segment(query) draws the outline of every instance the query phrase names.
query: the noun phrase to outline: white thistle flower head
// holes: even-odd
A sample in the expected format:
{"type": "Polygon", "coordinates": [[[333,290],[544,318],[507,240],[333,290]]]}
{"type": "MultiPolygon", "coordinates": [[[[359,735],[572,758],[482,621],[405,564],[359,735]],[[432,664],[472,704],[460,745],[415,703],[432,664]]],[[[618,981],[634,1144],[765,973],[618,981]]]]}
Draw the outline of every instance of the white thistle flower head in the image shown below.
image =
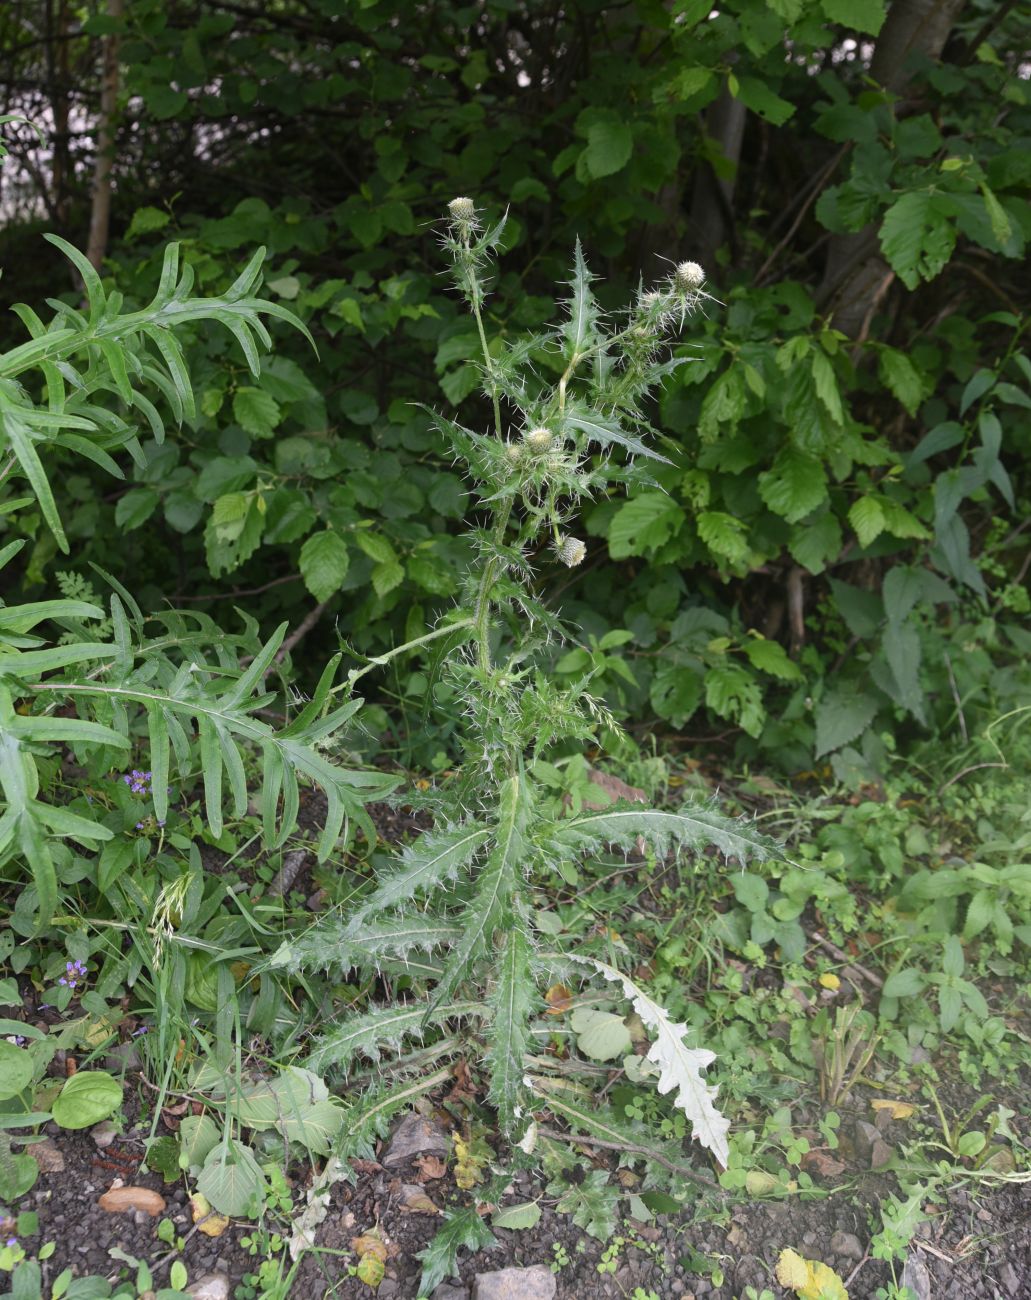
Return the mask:
{"type": "Polygon", "coordinates": [[[461,196],[455,198],[448,203],[448,210],[452,219],[456,222],[469,223],[475,219],[475,207],[472,199],[461,196]]]}
{"type": "Polygon", "coordinates": [[[705,282],[705,273],[703,269],[698,263],[691,261],[685,261],[678,264],[675,269],[673,278],[675,286],[681,293],[686,294],[697,292],[705,282]]]}
{"type": "Polygon", "coordinates": [[[506,445],[505,450],[505,456],[510,462],[515,463],[521,459],[522,453],[522,448],[519,444],[511,443],[506,445]]]}
{"type": "Polygon", "coordinates": [[[524,439],[527,445],[535,452],[544,452],[550,447],[553,440],[553,433],[547,427],[536,427],[524,433],[524,439]]]}
{"type": "Polygon", "coordinates": [[[571,568],[578,567],[583,561],[586,555],[586,546],[583,540],[569,536],[560,539],[556,547],[558,559],[565,565],[571,568]]]}

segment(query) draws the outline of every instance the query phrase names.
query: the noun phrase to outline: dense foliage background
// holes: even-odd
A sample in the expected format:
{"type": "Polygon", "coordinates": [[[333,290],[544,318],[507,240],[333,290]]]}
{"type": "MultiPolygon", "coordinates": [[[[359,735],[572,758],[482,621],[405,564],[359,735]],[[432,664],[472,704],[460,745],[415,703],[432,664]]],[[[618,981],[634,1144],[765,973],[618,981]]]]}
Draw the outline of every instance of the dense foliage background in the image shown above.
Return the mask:
{"type": "MultiPolygon", "coordinates": [[[[838,777],[860,781],[885,764],[889,739],[976,735],[987,721],[1030,703],[1027,571],[1031,367],[1023,342],[1031,167],[1027,6],[990,0],[755,0],[598,3],[412,3],[408,0],[134,0],[126,5],[27,0],[0,13],[4,107],[39,126],[13,125],[0,246],[4,302],[37,301],[63,282],[73,304],[80,289],[38,233],[47,228],[85,246],[99,195],[110,186],[111,235],[96,251],[106,282],[134,306],[153,296],[166,240],[177,237],[204,293],[222,290],[257,243],[271,248],[267,291],[306,321],[318,347],[277,326],[276,359],[254,380],[232,335],[197,327],[186,351],[199,396],[196,414],[160,442],[146,423],[129,435],[125,481],[71,452],[56,479],[69,556],[32,511],[3,516],[0,527],[33,543],[6,572],[6,595],[83,594],[94,562],[129,584],[145,606],[191,603],[228,625],[242,606],[269,631],[282,620],[307,629],[298,682],[342,640],[367,653],[419,634],[451,600],[467,556],[455,536],[468,502],[421,402],[474,426],[483,416],[474,328],[440,277],[436,220],[448,198],[467,193],[489,214],[512,208],[487,334],[509,340],[544,323],[578,235],[612,312],[684,256],[704,263],[716,302],[678,350],[695,358],[669,379],[652,415],[668,460],[651,486],[599,496],[589,514],[589,560],[552,591],[585,638],[556,652],[560,677],[591,669],[618,715],[670,742],[713,740],[796,773],[831,755],[838,777]]],[[[416,656],[382,698],[392,718],[418,714],[428,683],[416,656]]],[[[447,735],[423,728],[402,755],[421,764],[446,761],[447,735]]],[[[2,342],[21,341],[22,325],[6,315],[2,342]]]]}

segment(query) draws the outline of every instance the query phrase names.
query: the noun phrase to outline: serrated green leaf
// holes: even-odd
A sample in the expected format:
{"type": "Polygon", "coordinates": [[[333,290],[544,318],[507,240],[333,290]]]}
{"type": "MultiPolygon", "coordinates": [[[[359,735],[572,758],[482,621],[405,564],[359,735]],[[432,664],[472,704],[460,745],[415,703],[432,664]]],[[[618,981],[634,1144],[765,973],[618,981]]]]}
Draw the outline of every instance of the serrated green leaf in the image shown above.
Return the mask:
{"type": "Polygon", "coordinates": [[[797,523],[822,505],[827,495],[827,482],[825,469],[816,457],[802,451],[789,444],[778,453],[770,469],[759,476],[759,494],[770,510],[786,519],[790,523],[797,523]]]}
{"type": "Polygon", "coordinates": [[[318,601],[326,601],[339,589],[349,569],[349,556],[347,546],[343,538],[331,530],[325,529],[310,536],[303,545],[300,557],[300,569],[307,588],[318,601]]]}
{"type": "Polygon", "coordinates": [[[833,690],[827,692],[815,708],[815,757],[819,758],[852,742],[873,722],[878,710],[877,700],[871,696],[855,692],[845,693],[833,690]]]}
{"type": "Polygon", "coordinates": [[[848,513],[849,522],[855,531],[861,546],[866,547],[870,546],[886,527],[884,512],[880,499],[876,497],[870,496],[861,498],[854,503],[848,513]]]}
{"type": "Polygon", "coordinates": [[[902,195],[886,212],[880,228],[880,242],[884,256],[909,290],[916,288],[921,279],[930,280],[939,274],[951,257],[956,237],[955,227],[948,221],[942,200],[928,191],[918,191],[902,195]]]}
{"type": "Polygon", "coordinates": [[[472,1206],[455,1211],[445,1211],[445,1222],[428,1244],[417,1256],[423,1265],[419,1286],[420,1296],[429,1296],[443,1280],[454,1275],[458,1270],[458,1249],[466,1248],[474,1253],[497,1245],[497,1240],[472,1206]]]}

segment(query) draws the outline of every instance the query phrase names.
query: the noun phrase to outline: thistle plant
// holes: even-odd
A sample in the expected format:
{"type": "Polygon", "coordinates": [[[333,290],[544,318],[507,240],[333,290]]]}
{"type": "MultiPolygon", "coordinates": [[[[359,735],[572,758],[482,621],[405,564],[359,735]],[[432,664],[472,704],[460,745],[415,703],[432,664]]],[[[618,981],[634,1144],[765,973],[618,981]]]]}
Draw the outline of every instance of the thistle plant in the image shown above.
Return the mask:
{"type": "MultiPolygon", "coordinates": [[[[776,847],[753,829],[707,805],[667,811],[622,803],[573,815],[554,815],[532,774],[533,761],[558,744],[588,745],[601,727],[616,727],[602,703],[589,694],[590,680],[560,687],[547,675],[542,650],[564,632],[558,616],[542,598],[536,576],[557,564],[576,568],[587,554],[578,524],[583,501],[629,484],[649,482],[649,465],[661,460],[645,412],[645,398],[684,358],[669,356],[671,333],[705,305],[704,274],[694,262],[682,262],[659,284],[639,294],[620,320],[608,321],[596,298],[582,248],[577,244],[561,324],[499,347],[488,339],[484,310],[504,220],[485,229],[472,200],[452,200],[442,234],[455,286],[475,320],[482,349],[482,387],[493,427],[479,432],[436,413],[432,419],[473,486],[479,521],[470,531],[474,555],[459,602],[430,634],[397,648],[395,655],[435,641],[437,666],[464,709],[462,768],[434,793],[435,827],[408,846],[352,912],[326,917],[307,933],[284,943],[273,960],[278,967],[405,973],[415,982],[411,999],[347,1018],[318,1042],[307,1065],[317,1071],[361,1072],[359,1057],[379,1061],[387,1048],[402,1055],[390,1064],[393,1080],[454,1054],[482,1057],[500,1131],[524,1152],[533,1151],[543,1112],[610,1140],[627,1127],[558,1074],[563,1065],[536,1047],[546,1036],[542,990],[558,979],[575,982],[601,977],[598,999],[629,1001],[652,1036],[650,1076],[690,1118],[694,1137],[725,1164],[728,1125],[703,1074],[714,1053],[688,1044],[686,1032],[631,977],[611,964],[602,943],[562,952],[536,930],[532,901],[534,884],[609,848],[635,853],[643,842],[657,858],[714,847],[739,864],[764,861],[776,847]],[[434,1028],[434,1042],[418,1052],[404,1046],[434,1028]]],[[[407,1104],[419,1084],[375,1086],[353,1103],[342,1155],[364,1154],[390,1111],[407,1104]]],[[[351,673],[351,683],[389,656],[351,673]]]]}

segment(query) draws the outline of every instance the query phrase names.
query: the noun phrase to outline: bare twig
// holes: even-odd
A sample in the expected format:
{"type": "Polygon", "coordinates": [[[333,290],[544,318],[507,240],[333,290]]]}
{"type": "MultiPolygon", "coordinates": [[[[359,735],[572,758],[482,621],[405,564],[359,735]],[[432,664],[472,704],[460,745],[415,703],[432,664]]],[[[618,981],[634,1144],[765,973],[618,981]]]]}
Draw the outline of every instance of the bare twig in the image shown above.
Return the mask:
{"type": "Polygon", "coordinates": [[[823,186],[836,169],[839,163],[851,147],[851,142],[847,142],[823,168],[812,185],[811,191],[799,210],[789,229],[768,257],[755,276],[755,286],[761,286],[768,272],[793,237],[809,209],[822,191],[823,186]]]}
{"type": "Polygon", "coordinates": [[[809,937],[818,945],[827,951],[838,960],[846,964],[860,974],[877,988],[882,988],[884,981],[878,975],[854,960],[839,947],[817,932],[812,932],[809,937]]]}
{"type": "Polygon", "coordinates": [[[965,716],[950,656],[946,650],[944,657],[952,694],[956,705],[958,721],[964,744],[968,743],[969,739],[965,716]]]}
{"type": "Polygon", "coordinates": [[[538,1126],[538,1133],[543,1136],[571,1144],[580,1144],[613,1151],[630,1153],[645,1156],[666,1168],[710,1190],[724,1195],[724,1190],[714,1181],[696,1173],[688,1167],[668,1160],[663,1156],[650,1148],[629,1143],[619,1143],[603,1140],[597,1138],[565,1133],[545,1126],[538,1126]]]}
{"type": "Polygon", "coordinates": [[[944,791],[967,775],[978,770],[989,768],[1004,769],[1010,766],[1005,762],[984,762],[969,766],[963,769],[941,785],[936,793],[940,796],[944,791]]]}
{"type": "Polygon", "coordinates": [[[180,596],[176,598],[178,603],[200,603],[260,594],[280,585],[301,580],[301,574],[293,573],[273,579],[259,586],[246,589],[236,589],[225,592],[218,592],[192,596],[180,596]]]}
{"type": "Polygon", "coordinates": [[[316,605],[305,617],[295,630],[285,639],[275,657],[275,662],[280,664],[298,643],[317,623],[330,602],[326,600],[316,605]]]}

